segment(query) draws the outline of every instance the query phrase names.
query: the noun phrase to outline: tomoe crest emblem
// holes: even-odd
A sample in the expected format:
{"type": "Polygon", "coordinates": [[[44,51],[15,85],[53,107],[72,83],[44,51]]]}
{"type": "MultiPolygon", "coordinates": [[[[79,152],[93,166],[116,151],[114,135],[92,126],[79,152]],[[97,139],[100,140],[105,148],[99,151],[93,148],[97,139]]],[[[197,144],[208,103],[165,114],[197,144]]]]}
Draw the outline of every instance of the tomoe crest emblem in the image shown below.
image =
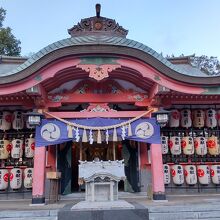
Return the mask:
{"type": "Polygon", "coordinates": [[[154,128],[152,124],[148,122],[143,122],[139,124],[138,124],[135,129],[135,135],[140,138],[146,139],[151,137],[154,133],[154,128]]]}
{"type": "Polygon", "coordinates": [[[59,139],[61,134],[60,129],[56,124],[50,123],[46,123],[48,124],[43,125],[41,129],[41,134],[42,138],[46,140],[47,141],[51,142],[55,141],[59,139]]]}

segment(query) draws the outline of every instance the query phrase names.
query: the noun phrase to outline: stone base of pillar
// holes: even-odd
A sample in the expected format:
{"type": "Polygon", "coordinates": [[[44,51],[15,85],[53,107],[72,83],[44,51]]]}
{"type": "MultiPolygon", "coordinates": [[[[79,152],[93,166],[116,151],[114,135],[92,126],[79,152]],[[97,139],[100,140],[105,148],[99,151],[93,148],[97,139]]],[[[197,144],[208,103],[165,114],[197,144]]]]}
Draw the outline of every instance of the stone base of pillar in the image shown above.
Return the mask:
{"type": "Polygon", "coordinates": [[[44,205],[45,203],[45,197],[32,197],[32,205],[44,205]]]}
{"type": "Polygon", "coordinates": [[[166,200],[166,196],[165,193],[153,193],[153,200],[166,200]]]}

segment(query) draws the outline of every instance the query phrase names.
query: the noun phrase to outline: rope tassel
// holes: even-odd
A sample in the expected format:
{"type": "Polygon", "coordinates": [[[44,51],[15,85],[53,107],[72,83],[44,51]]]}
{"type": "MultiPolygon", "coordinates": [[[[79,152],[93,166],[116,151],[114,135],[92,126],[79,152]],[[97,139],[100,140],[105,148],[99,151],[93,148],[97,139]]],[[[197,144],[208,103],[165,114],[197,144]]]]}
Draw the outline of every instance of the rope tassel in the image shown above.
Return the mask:
{"type": "Polygon", "coordinates": [[[102,143],[101,138],[101,132],[102,131],[98,130],[97,139],[97,143],[100,143],[98,144],[102,143]]]}
{"type": "MultiPolygon", "coordinates": [[[[126,122],[123,122],[116,125],[112,125],[103,127],[98,126],[98,127],[82,125],[72,122],[70,122],[61,118],[58,117],[48,112],[44,111],[42,112],[45,114],[51,116],[51,117],[60,121],[64,123],[73,128],[74,127],[76,128],[77,134],[76,136],[78,136],[78,129],[81,128],[79,129],[96,130],[107,130],[118,128],[125,125],[129,124],[135,121],[148,114],[149,114],[155,110],[152,108],[151,108],[146,112],[136,117],[131,119],[126,122]]],[[[71,128],[70,130],[72,130],[71,128]]],[[[72,136],[71,134],[70,136],[72,136]]]]}
{"type": "Polygon", "coordinates": [[[87,136],[86,129],[83,130],[82,142],[88,142],[87,136]]]}
{"type": "Polygon", "coordinates": [[[130,122],[128,125],[128,136],[132,136],[132,130],[130,122]]]}
{"type": "Polygon", "coordinates": [[[113,142],[117,142],[117,132],[116,127],[114,127],[113,136],[113,142]]]}
{"type": "Polygon", "coordinates": [[[94,141],[93,136],[92,130],[90,130],[89,133],[89,140],[90,144],[93,144],[94,141]]]}
{"type": "Polygon", "coordinates": [[[79,128],[77,127],[75,131],[75,134],[76,142],[79,142],[80,138],[79,133],[79,128]]]}
{"type": "Polygon", "coordinates": [[[68,138],[73,138],[72,126],[68,125],[67,126],[68,138]]]}

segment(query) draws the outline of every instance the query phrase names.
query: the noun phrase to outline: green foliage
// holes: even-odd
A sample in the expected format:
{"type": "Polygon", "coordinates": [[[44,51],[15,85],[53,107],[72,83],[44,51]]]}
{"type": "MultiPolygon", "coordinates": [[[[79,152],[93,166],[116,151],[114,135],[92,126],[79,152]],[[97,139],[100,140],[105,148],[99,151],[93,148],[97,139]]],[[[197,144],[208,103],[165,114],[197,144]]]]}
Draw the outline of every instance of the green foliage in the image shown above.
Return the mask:
{"type": "Polygon", "coordinates": [[[195,56],[191,57],[191,64],[196,67],[203,71],[204,72],[209,75],[220,75],[220,61],[217,59],[218,58],[213,56],[209,57],[205,55],[201,55],[203,56],[195,56]]]}
{"type": "Polygon", "coordinates": [[[6,14],[6,10],[5,10],[2,8],[0,8],[0,28],[1,28],[3,24],[2,24],[5,18],[6,14]]]}
{"type": "MultiPolygon", "coordinates": [[[[191,65],[199,69],[208,75],[220,75],[220,62],[217,57],[211,56],[210,57],[205,55],[197,56],[194,53],[193,55],[187,56],[190,60],[191,65]]],[[[166,57],[167,59],[172,58],[185,57],[184,53],[179,56],[174,56],[174,54],[170,55],[172,56],[167,55],[166,57]]]]}
{"type": "Polygon", "coordinates": [[[3,27],[3,22],[5,18],[6,14],[6,11],[2,8],[0,8],[0,55],[15,56],[19,56],[20,54],[21,49],[20,44],[21,42],[15,38],[15,37],[12,33],[12,32],[11,28],[7,27],[3,27]]]}

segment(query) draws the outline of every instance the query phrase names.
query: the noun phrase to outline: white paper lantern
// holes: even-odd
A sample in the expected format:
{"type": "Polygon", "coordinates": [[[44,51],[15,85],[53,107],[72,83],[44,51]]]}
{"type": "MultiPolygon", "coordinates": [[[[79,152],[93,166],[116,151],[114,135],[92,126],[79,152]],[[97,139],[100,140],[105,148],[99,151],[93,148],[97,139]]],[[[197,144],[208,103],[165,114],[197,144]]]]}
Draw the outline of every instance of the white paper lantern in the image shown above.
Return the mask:
{"type": "Polygon", "coordinates": [[[211,137],[208,137],[207,142],[208,151],[210,155],[215,155],[213,156],[219,155],[220,151],[219,153],[219,147],[218,138],[216,136],[212,135],[211,137]]]}
{"type": "Polygon", "coordinates": [[[12,118],[12,113],[11,113],[7,111],[2,111],[4,112],[0,112],[0,130],[4,130],[2,131],[9,130],[11,128],[12,118]]]}
{"type": "Polygon", "coordinates": [[[9,174],[7,169],[0,169],[0,190],[6,190],[8,188],[9,174]]]}
{"type": "Polygon", "coordinates": [[[12,143],[11,156],[12,158],[17,159],[21,158],[23,154],[23,140],[21,139],[15,139],[11,141],[13,142],[12,143]]]}
{"type": "Polygon", "coordinates": [[[176,155],[180,155],[181,153],[181,138],[178,136],[172,136],[174,137],[170,137],[169,141],[169,145],[171,153],[171,154],[176,155]]]}
{"type": "Polygon", "coordinates": [[[210,171],[208,165],[198,165],[197,168],[197,174],[199,182],[202,185],[208,185],[210,182],[210,171]]]}
{"type": "Polygon", "coordinates": [[[192,124],[191,111],[188,109],[184,109],[180,111],[180,121],[181,127],[188,128],[192,126],[192,124]]]}
{"type": "Polygon", "coordinates": [[[186,155],[190,155],[194,154],[194,142],[192,137],[188,136],[184,137],[182,137],[181,143],[183,151],[184,154],[186,155]]]}
{"type": "Polygon", "coordinates": [[[1,140],[0,141],[0,159],[8,159],[10,151],[11,151],[11,144],[9,140],[3,139],[1,140]]]}
{"type": "Polygon", "coordinates": [[[197,179],[196,166],[192,165],[186,165],[184,168],[184,172],[186,183],[189,185],[195,185],[197,183],[197,179]]]}
{"type": "Polygon", "coordinates": [[[24,171],[24,187],[28,189],[32,188],[33,178],[33,168],[26,168],[24,171]]]}
{"type": "Polygon", "coordinates": [[[204,127],[205,121],[205,114],[203,110],[199,109],[197,110],[193,110],[193,126],[197,128],[201,128],[204,127]]]}
{"type": "Polygon", "coordinates": [[[195,150],[197,155],[203,156],[207,154],[207,149],[206,138],[204,137],[196,137],[194,138],[194,142],[195,150]]]}
{"type": "Polygon", "coordinates": [[[212,181],[214,184],[219,185],[220,183],[220,165],[212,165],[210,168],[210,172],[212,181]]]}
{"type": "Polygon", "coordinates": [[[12,125],[13,129],[19,130],[24,128],[24,123],[23,116],[21,111],[15,111],[13,114],[13,120],[12,125]]]}
{"type": "Polygon", "coordinates": [[[25,140],[25,157],[29,158],[33,158],[34,156],[35,143],[35,139],[33,138],[28,138],[26,139],[25,140]]]}
{"type": "Polygon", "coordinates": [[[12,170],[11,168],[10,175],[10,187],[15,190],[18,189],[20,189],[22,185],[22,170],[19,168],[13,168],[12,170]]]}
{"type": "Polygon", "coordinates": [[[166,136],[161,136],[161,140],[162,154],[167,154],[169,150],[168,143],[168,137],[166,136]]]}
{"type": "Polygon", "coordinates": [[[216,111],[213,109],[209,109],[205,111],[205,125],[210,128],[213,128],[217,126],[217,118],[216,111]]]}
{"type": "Polygon", "coordinates": [[[170,168],[168,164],[164,164],[163,166],[164,170],[164,184],[166,184],[166,185],[170,183],[171,181],[170,168]]]}
{"type": "Polygon", "coordinates": [[[184,181],[183,166],[181,165],[172,165],[171,169],[171,173],[173,181],[174,184],[177,185],[181,185],[185,182],[184,181]]]}
{"type": "Polygon", "coordinates": [[[176,109],[172,110],[171,111],[169,123],[169,126],[172,127],[179,127],[180,123],[180,114],[178,110],[176,109]]]}

